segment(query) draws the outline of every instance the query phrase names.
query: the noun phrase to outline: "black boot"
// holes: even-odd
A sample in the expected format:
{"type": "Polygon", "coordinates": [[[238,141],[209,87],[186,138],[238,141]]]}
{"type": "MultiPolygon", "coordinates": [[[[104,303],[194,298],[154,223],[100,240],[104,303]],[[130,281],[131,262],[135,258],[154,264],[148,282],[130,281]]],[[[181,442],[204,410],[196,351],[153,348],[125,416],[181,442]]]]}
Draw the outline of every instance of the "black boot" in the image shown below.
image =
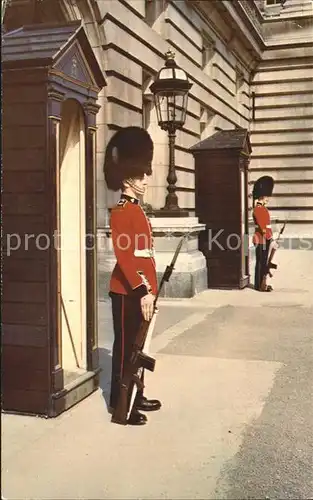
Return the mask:
{"type": "Polygon", "coordinates": [[[142,425],[146,424],[147,420],[147,417],[139,412],[136,407],[136,409],[133,409],[131,413],[127,423],[130,425],[142,425]]]}
{"type": "Polygon", "coordinates": [[[159,400],[153,399],[150,400],[143,396],[142,396],[136,404],[136,409],[143,411],[155,411],[160,409],[161,407],[161,403],[159,400]]]}

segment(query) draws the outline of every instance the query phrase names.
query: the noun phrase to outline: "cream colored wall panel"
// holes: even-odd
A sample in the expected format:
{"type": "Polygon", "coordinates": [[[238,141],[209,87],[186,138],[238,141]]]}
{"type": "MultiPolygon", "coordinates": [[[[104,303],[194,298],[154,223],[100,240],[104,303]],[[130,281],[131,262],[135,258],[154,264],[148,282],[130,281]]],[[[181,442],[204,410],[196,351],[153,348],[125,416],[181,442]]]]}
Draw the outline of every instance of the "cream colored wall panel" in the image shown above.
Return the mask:
{"type": "MultiPolygon", "coordinates": [[[[126,0],[127,3],[142,16],[144,17],[145,15],[145,0],[126,0]]],[[[112,2],[112,0],[109,1],[112,2]]]]}
{"type": "Polygon", "coordinates": [[[312,68],[310,69],[307,68],[305,69],[283,70],[258,72],[254,78],[254,82],[261,82],[270,81],[277,82],[289,79],[293,80],[307,78],[311,77],[312,72],[312,68]]]}
{"type": "Polygon", "coordinates": [[[167,183],[166,178],[168,174],[168,161],[166,161],[162,164],[158,163],[159,164],[153,164],[153,172],[151,176],[149,178],[148,185],[148,189],[149,193],[152,187],[163,187],[164,190],[167,183]]]}
{"type": "MultiPolygon", "coordinates": [[[[219,52],[215,52],[213,59],[213,63],[216,64],[218,68],[225,72],[234,83],[236,80],[236,76],[235,65],[234,67],[235,62],[233,58],[232,57],[232,61],[233,65],[224,58],[219,52]]],[[[224,53],[228,60],[230,60],[230,54],[228,54],[225,50],[224,53]]]]}
{"type": "Polygon", "coordinates": [[[189,208],[194,209],[195,207],[195,196],[193,192],[179,192],[179,191],[176,193],[178,197],[178,203],[181,208],[189,208]]]}
{"type": "Polygon", "coordinates": [[[142,126],[142,115],[134,111],[128,109],[118,104],[114,103],[110,103],[110,108],[111,124],[117,125],[121,127],[134,126],[142,126]]]}
{"type": "Polygon", "coordinates": [[[179,32],[170,24],[166,22],[165,29],[165,38],[171,41],[190,57],[191,57],[196,64],[201,65],[202,63],[202,54],[201,50],[197,48],[185,37],[179,32]]]}
{"type": "MultiPolygon", "coordinates": [[[[297,155],[290,157],[272,157],[274,158],[261,157],[255,158],[252,156],[250,164],[250,168],[286,168],[290,167],[295,168],[312,167],[312,159],[309,157],[300,157],[297,155]]],[[[253,150],[253,156],[255,153],[254,148],[253,150]]]]}
{"type": "Polygon", "coordinates": [[[107,123],[107,106],[108,104],[106,92],[106,86],[105,88],[105,92],[98,96],[97,105],[101,107],[100,108],[96,116],[96,121],[97,127],[99,124],[103,124],[107,123]]]}
{"type": "Polygon", "coordinates": [[[124,102],[137,107],[141,109],[142,107],[142,89],[137,88],[130,84],[121,80],[117,77],[111,77],[107,78],[107,90],[108,96],[116,98],[124,102]]]}
{"type": "MultiPolygon", "coordinates": [[[[274,189],[274,193],[277,194],[285,194],[288,196],[289,193],[294,193],[292,194],[299,193],[303,194],[305,193],[313,195],[313,171],[312,174],[312,182],[310,183],[304,183],[306,182],[298,183],[283,183],[275,184],[274,189]]],[[[313,206],[313,200],[311,197],[311,203],[313,206]]]]}
{"type": "Polygon", "coordinates": [[[156,171],[159,165],[168,165],[169,157],[168,135],[165,133],[161,136],[159,133],[158,135],[152,134],[151,135],[153,139],[154,145],[153,167],[156,171]]]}
{"type": "Polygon", "coordinates": [[[266,61],[274,59],[277,60],[277,64],[279,64],[279,59],[283,59],[299,57],[299,58],[306,57],[313,57],[313,47],[293,47],[291,48],[285,48],[270,50],[265,50],[262,57],[266,61]]]}
{"type": "Polygon", "coordinates": [[[279,119],[275,120],[267,120],[255,122],[251,122],[251,130],[259,132],[265,131],[286,130],[294,130],[308,128],[312,128],[312,119],[310,118],[292,119],[292,116],[290,116],[290,119],[280,120],[279,119]]]}
{"type": "MultiPolygon", "coordinates": [[[[295,196],[273,196],[270,203],[272,207],[281,207],[285,208],[292,207],[304,207],[304,208],[308,207],[313,206],[313,197],[311,196],[304,196],[299,195],[295,196]]],[[[276,194],[276,189],[275,192],[276,194]]]]}
{"type": "Polygon", "coordinates": [[[287,155],[308,154],[312,154],[312,160],[313,158],[313,144],[292,144],[274,145],[264,144],[266,145],[253,146],[253,155],[267,156],[276,155],[287,155]]]}
{"type": "Polygon", "coordinates": [[[248,108],[250,108],[251,104],[251,101],[249,96],[244,92],[239,92],[239,100],[240,104],[246,106],[248,108]]]}
{"type": "Polygon", "coordinates": [[[176,172],[177,178],[177,186],[181,187],[192,188],[194,189],[195,185],[195,177],[194,172],[186,172],[177,170],[176,172]]]}
{"type": "Polygon", "coordinates": [[[272,211],[272,218],[275,219],[291,221],[292,220],[299,221],[303,220],[304,221],[309,221],[313,220],[313,210],[309,210],[306,208],[307,209],[293,210],[278,210],[272,211]]]}
{"type": "Polygon", "coordinates": [[[175,164],[182,167],[187,168],[191,170],[194,170],[194,158],[192,154],[188,152],[183,151],[176,149],[175,152],[175,164]]]}
{"type": "Polygon", "coordinates": [[[114,70],[124,76],[128,78],[134,82],[141,85],[142,83],[142,67],[138,64],[134,62],[126,56],[122,55],[114,49],[110,48],[105,52],[107,60],[107,70],[114,70]]]}
{"type": "Polygon", "coordinates": [[[198,142],[199,142],[200,138],[195,137],[192,135],[188,134],[182,130],[177,130],[176,135],[176,145],[188,149],[190,148],[198,142]]]}
{"type": "Polygon", "coordinates": [[[310,78],[310,80],[302,81],[296,81],[286,83],[278,82],[274,82],[269,84],[265,83],[253,84],[250,90],[255,92],[257,97],[258,94],[269,94],[273,93],[277,94],[282,93],[289,94],[292,92],[313,92],[313,78],[310,78]]]}
{"type": "Polygon", "coordinates": [[[312,68],[312,58],[310,57],[305,59],[301,58],[295,58],[285,61],[284,60],[280,61],[262,61],[258,67],[258,71],[262,72],[267,71],[271,71],[279,69],[280,71],[285,70],[291,70],[300,69],[304,72],[310,72],[312,68]]]}
{"type": "Polygon", "coordinates": [[[100,153],[105,151],[108,140],[108,136],[107,131],[108,133],[108,128],[106,124],[100,124],[97,126],[96,145],[96,149],[97,153],[100,153]]]}
{"type": "MultiPolygon", "coordinates": [[[[122,47],[126,46],[130,54],[137,58],[139,53],[141,60],[147,64],[150,68],[156,72],[160,69],[164,61],[145,45],[132,37],[126,33],[120,28],[110,21],[106,19],[104,26],[106,36],[109,42],[113,42],[122,47]]],[[[205,102],[209,101],[209,96],[212,97],[212,93],[216,94],[218,97],[214,98],[216,110],[222,114],[221,107],[222,103],[219,97],[225,101],[233,108],[228,115],[232,114],[235,122],[239,124],[240,118],[234,108],[236,107],[235,98],[231,98],[228,92],[224,90],[208,76],[203,73],[202,70],[193,65],[185,56],[177,52],[176,57],[177,64],[187,71],[191,75],[206,86],[207,90],[200,91],[204,95],[202,100],[205,102]]],[[[143,40],[145,44],[147,43],[164,53],[168,50],[168,45],[158,34],[121,4],[114,2],[112,9],[112,14],[121,22],[135,31],[137,36],[143,40]]],[[[191,94],[199,97],[199,86],[195,83],[191,90],[191,94]]],[[[247,113],[244,117],[248,119],[247,113]]]]}
{"type": "Polygon", "coordinates": [[[272,118],[276,119],[296,116],[305,118],[313,115],[313,105],[311,106],[295,107],[271,108],[256,108],[255,113],[255,118],[258,120],[272,118]]]}
{"type": "MultiPolygon", "coordinates": [[[[268,172],[268,174],[272,176],[274,180],[278,180],[282,181],[287,180],[299,180],[301,176],[301,180],[313,180],[313,174],[313,170],[302,170],[301,171],[295,170],[279,170],[268,172]]],[[[249,181],[255,182],[263,174],[259,171],[253,171],[249,173],[249,181]]],[[[306,191],[308,188],[308,184],[304,184],[306,187],[306,191]]],[[[311,186],[313,186],[313,181],[312,182],[311,186]]],[[[276,191],[276,186],[275,189],[276,191]]]]}
{"type": "Polygon", "coordinates": [[[225,74],[225,73],[220,70],[220,68],[213,64],[212,69],[211,76],[212,74],[212,79],[220,85],[224,86],[232,95],[233,96],[235,96],[236,92],[236,84],[229,78],[225,74]]]}
{"type": "Polygon", "coordinates": [[[217,127],[223,130],[231,130],[235,128],[235,126],[230,122],[228,120],[221,116],[216,116],[215,125],[217,127]]]}
{"type": "Polygon", "coordinates": [[[167,192],[165,188],[163,186],[161,187],[156,187],[152,186],[149,190],[146,197],[148,203],[152,205],[154,209],[158,209],[162,208],[165,204],[165,200],[167,192]]]}
{"type": "Polygon", "coordinates": [[[98,180],[102,180],[104,179],[103,168],[105,153],[106,152],[102,151],[96,153],[96,171],[97,173],[96,177],[98,180]]]}
{"type": "MultiPolygon", "coordinates": [[[[96,211],[97,229],[99,229],[103,228],[109,223],[108,212],[107,208],[103,208],[97,207],[96,211]]],[[[100,251],[101,251],[101,240],[99,240],[100,249],[97,250],[100,251]]]]}
{"type": "MultiPolygon", "coordinates": [[[[165,53],[169,49],[168,44],[161,40],[158,34],[153,31],[149,26],[146,26],[144,22],[139,19],[133,14],[128,11],[126,14],[135,17],[135,23],[131,30],[137,33],[135,34],[141,38],[138,24],[144,26],[144,34],[142,38],[142,42],[132,36],[108,19],[104,23],[104,28],[106,36],[109,42],[113,43],[118,46],[127,51],[132,57],[137,58],[144,63],[156,74],[164,64],[164,58],[155,53],[147,44],[151,44],[151,46],[157,47],[161,53],[165,53]]],[[[121,7],[124,7],[120,4],[121,7]]]]}
{"type": "MultiPolygon", "coordinates": [[[[228,118],[238,125],[242,124],[242,118],[236,109],[234,109],[237,104],[234,97],[231,97],[230,94],[218,85],[219,89],[215,88],[216,94],[220,96],[223,95],[223,97],[227,103],[226,104],[216,97],[209,91],[205,90],[196,83],[194,83],[191,93],[199,98],[199,100],[212,109],[214,113],[221,115],[228,118]],[[230,100],[231,102],[232,107],[230,107],[230,100]]],[[[246,112],[243,118],[244,120],[248,120],[248,113],[246,112]]],[[[218,84],[214,83],[215,87],[218,84]]]]}
{"type": "Polygon", "coordinates": [[[201,106],[200,104],[193,96],[189,95],[188,98],[188,111],[199,117],[200,117],[200,110],[201,106]]]}
{"type": "Polygon", "coordinates": [[[255,97],[255,105],[257,109],[260,109],[260,106],[274,106],[272,107],[279,106],[289,106],[303,104],[309,104],[313,106],[313,93],[308,93],[306,94],[297,94],[283,95],[267,96],[255,97]]]}
{"type": "Polygon", "coordinates": [[[98,208],[103,208],[106,206],[107,198],[107,187],[104,179],[100,179],[102,180],[97,180],[96,185],[97,209],[98,208]]]}
{"type": "Polygon", "coordinates": [[[186,120],[183,128],[195,134],[200,134],[200,121],[198,117],[197,119],[189,115],[186,115],[186,120]]]}
{"type": "MultiPolygon", "coordinates": [[[[192,39],[194,43],[198,46],[199,50],[203,49],[202,48],[202,37],[200,33],[189,23],[186,20],[180,13],[173,5],[169,4],[165,14],[165,19],[169,19],[185,33],[189,35],[187,36],[192,39]]],[[[183,4],[186,2],[181,2],[179,3],[183,4]]]]}
{"type": "Polygon", "coordinates": [[[313,122],[312,125],[312,129],[307,131],[295,132],[297,131],[287,132],[284,131],[276,133],[272,132],[273,133],[251,133],[251,141],[253,144],[255,146],[259,144],[271,142],[273,143],[275,142],[278,144],[291,142],[304,141],[313,141],[313,122]]]}

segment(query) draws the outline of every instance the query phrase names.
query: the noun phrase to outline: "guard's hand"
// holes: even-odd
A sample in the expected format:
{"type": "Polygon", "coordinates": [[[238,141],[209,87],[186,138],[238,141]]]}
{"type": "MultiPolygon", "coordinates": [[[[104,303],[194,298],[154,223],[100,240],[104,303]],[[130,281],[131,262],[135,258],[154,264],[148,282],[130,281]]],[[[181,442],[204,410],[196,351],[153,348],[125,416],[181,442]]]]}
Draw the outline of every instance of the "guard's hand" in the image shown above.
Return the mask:
{"type": "Polygon", "coordinates": [[[141,298],[141,308],[143,316],[146,321],[150,321],[153,315],[154,309],[154,305],[155,297],[154,295],[149,293],[150,294],[148,294],[141,298]]]}

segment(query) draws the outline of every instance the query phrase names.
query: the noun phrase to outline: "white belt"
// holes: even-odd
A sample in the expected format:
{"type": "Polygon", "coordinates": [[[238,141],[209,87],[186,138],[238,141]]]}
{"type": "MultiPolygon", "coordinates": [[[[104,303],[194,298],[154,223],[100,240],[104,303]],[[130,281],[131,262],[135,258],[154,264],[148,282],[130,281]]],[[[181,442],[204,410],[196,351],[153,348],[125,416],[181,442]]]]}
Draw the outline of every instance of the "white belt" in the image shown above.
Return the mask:
{"type": "Polygon", "coordinates": [[[135,257],[150,258],[154,257],[155,254],[153,249],[135,249],[134,253],[135,257]]]}
{"type": "MultiPolygon", "coordinates": [[[[270,228],[273,226],[270,225],[266,225],[266,228],[270,228]]],[[[259,229],[261,227],[259,226],[255,226],[256,229],[259,229]]]]}

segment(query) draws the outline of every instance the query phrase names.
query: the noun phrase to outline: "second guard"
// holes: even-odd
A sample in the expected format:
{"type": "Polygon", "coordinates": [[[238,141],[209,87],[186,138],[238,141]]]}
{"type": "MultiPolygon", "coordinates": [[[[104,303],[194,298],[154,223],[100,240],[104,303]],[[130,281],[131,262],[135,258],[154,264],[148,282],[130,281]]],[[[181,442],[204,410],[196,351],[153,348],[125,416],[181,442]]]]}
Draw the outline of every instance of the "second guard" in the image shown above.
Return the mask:
{"type": "Polygon", "coordinates": [[[274,181],[272,177],[268,176],[263,176],[255,182],[253,190],[253,217],[255,225],[255,230],[253,238],[253,243],[255,247],[256,257],[254,286],[256,290],[263,292],[269,292],[273,290],[271,286],[267,284],[267,277],[269,273],[268,259],[270,247],[274,245],[270,214],[267,205],[272,194],[274,185],[274,181]]]}

